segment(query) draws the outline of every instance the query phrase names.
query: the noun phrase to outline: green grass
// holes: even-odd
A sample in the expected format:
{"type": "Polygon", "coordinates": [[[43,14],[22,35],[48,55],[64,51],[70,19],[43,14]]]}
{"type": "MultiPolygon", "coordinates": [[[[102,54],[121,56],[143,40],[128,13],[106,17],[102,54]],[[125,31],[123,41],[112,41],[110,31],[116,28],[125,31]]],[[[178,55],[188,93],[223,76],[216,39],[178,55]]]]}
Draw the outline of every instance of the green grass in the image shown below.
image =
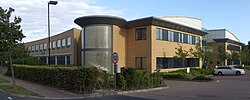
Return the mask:
{"type": "Polygon", "coordinates": [[[0,83],[8,83],[8,81],[0,78],[0,83]]]}
{"type": "Polygon", "coordinates": [[[14,90],[12,86],[2,85],[0,85],[0,90],[4,92],[18,94],[24,95],[35,96],[41,96],[39,95],[38,94],[28,90],[20,86],[16,86],[16,87],[14,90]]]}

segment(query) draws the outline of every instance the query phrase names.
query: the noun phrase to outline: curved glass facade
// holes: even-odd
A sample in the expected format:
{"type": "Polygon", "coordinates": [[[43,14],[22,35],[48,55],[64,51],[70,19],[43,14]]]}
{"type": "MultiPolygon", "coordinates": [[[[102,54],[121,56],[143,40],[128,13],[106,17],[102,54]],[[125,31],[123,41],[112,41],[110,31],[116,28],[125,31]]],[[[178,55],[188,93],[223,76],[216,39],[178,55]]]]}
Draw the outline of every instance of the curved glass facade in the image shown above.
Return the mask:
{"type": "Polygon", "coordinates": [[[111,57],[112,49],[112,26],[110,25],[91,25],[93,26],[89,26],[83,27],[82,42],[82,60],[83,65],[88,66],[94,66],[110,72],[112,71],[111,57]]]}

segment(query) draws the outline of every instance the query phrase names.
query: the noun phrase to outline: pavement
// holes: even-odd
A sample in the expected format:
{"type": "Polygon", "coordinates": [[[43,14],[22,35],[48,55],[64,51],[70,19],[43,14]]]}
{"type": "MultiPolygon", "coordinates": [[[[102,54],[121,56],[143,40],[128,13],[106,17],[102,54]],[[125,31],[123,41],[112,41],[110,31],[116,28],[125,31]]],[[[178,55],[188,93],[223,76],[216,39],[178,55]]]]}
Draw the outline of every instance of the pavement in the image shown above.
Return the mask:
{"type": "MultiPolygon", "coordinates": [[[[70,99],[75,98],[79,98],[83,96],[81,95],[79,95],[64,91],[59,89],[46,86],[45,86],[31,82],[26,81],[18,79],[15,79],[17,85],[21,86],[31,91],[35,92],[40,95],[45,99],[60,99],[62,98],[67,99],[72,98],[70,99]]],[[[2,67],[4,68],[0,70],[0,78],[7,80],[12,83],[12,78],[4,75],[5,72],[6,74],[7,69],[6,67],[2,67]]]]}

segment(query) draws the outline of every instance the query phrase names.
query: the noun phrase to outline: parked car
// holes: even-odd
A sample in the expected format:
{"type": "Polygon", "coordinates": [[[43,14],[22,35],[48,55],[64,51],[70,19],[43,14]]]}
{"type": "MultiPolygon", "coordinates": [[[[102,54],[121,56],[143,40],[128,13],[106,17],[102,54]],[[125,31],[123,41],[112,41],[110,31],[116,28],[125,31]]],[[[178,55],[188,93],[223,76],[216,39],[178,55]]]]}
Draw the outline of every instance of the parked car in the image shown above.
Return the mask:
{"type": "Polygon", "coordinates": [[[236,74],[234,75],[240,75],[245,74],[245,73],[244,69],[234,68],[236,67],[230,66],[220,66],[214,69],[214,74],[217,75],[227,75],[225,74],[230,75],[236,74]]]}

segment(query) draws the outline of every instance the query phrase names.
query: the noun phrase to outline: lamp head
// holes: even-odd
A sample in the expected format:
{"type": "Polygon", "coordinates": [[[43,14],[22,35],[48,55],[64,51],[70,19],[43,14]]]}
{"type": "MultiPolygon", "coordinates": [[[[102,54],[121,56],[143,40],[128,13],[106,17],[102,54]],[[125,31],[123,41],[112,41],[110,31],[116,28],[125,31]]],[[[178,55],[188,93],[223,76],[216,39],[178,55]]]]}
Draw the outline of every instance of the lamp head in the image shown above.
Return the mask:
{"type": "Polygon", "coordinates": [[[48,4],[55,5],[59,2],[56,1],[49,1],[48,4]]]}

